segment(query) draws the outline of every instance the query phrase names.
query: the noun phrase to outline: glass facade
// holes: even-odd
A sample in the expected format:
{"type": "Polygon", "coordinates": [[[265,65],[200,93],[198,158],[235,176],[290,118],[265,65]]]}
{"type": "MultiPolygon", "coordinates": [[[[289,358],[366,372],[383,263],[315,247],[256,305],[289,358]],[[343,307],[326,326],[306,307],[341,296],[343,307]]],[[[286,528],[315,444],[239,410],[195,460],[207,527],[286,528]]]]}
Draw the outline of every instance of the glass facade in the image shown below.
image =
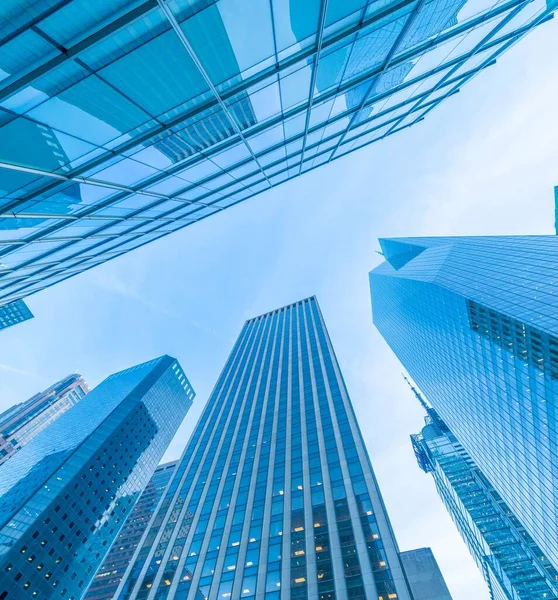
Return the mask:
{"type": "Polygon", "coordinates": [[[158,466],[149,482],[126,521],[89,588],[84,600],[111,600],[142,537],[174,472],[177,461],[166,463],[158,466]]]}
{"type": "Polygon", "coordinates": [[[88,386],[79,374],[73,374],[68,376],[42,392],[38,393],[28,400],[12,407],[0,415],[0,465],[6,461],[57,418],[73,406],[88,393],[88,386]]]}
{"type": "Polygon", "coordinates": [[[16,300],[0,307],[0,330],[5,329],[19,323],[30,319],[34,316],[23,300],[16,300]]]}
{"type": "Polygon", "coordinates": [[[486,580],[492,598],[496,600],[549,600],[558,598],[558,573],[484,475],[433,409],[429,409],[425,427],[420,434],[411,437],[419,465],[424,471],[432,473],[439,494],[442,499],[486,580]]]}
{"type": "Polygon", "coordinates": [[[556,3],[543,0],[328,0],[87,0],[7,0],[0,14],[0,304],[16,300],[209,216],[283,182],[419,122],[534,27],[551,17],[556,3]]]}
{"type": "Polygon", "coordinates": [[[400,557],[412,594],[413,600],[452,600],[451,596],[433,553],[430,548],[422,548],[411,550],[400,553],[400,557]]]}
{"type": "Polygon", "coordinates": [[[78,600],[82,596],[148,481],[192,402],[193,392],[177,361],[165,356],[112,375],[32,440],[0,468],[0,600],[33,598],[78,600]]]}
{"type": "Polygon", "coordinates": [[[555,227],[556,235],[558,235],[558,187],[557,185],[554,189],[555,199],[555,227]]]}
{"type": "Polygon", "coordinates": [[[393,533],[317,301],[310,298],[246,321],[188,444],[160,505],[141,541],[115,598],[122,600],[192,600],[237,598],[275,600],[316,598],[322,600],[410,600],[393,533]]]}
{"type": "Polygon", "coordinates": [[[556,405],[558,396],[558,236],[525,236],[521,237],[408,238],[380,240],[386,261],[370,274],[374,323],[443,421],[499,496],[554,568],[558,568],[558,466],[556,405]]]}

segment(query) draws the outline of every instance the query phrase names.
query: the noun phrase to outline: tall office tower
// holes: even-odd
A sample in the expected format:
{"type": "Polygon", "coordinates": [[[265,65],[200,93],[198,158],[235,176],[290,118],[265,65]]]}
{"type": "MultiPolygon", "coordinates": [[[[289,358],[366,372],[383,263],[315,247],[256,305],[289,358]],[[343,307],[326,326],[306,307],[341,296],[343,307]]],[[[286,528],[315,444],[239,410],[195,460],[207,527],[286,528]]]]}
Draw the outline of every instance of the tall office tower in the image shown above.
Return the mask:
{"type": "Polygon", "coordinates": [[[367,600],[410,600],[393,533],[317,301],[310,298],[246,321],[163,499],[115,597],[121,600],[185,600],[238,598],[367,600]]]}
{"type": "Polygon", "coordinates": [[[413,600],[452,600],[451,596],[437,562],[430,548],[421,548],[400,553],[400,558],[411,589],[413,600]]]}
{"type": "Polygon", "coordinates": [[[17,600],[26,598],[79,600],[82,596],[151,476],[191,404],[194,394],[176,359],[166,356],[111,375],[73,407],[38,435],[0,468],[0,600],[17,600]]]}
{"type": "Polygon", "coordinates": [[[79,374],[72,374],[32,397],[26,401],[12,407],[0,415],[0,465],[5,462],[57,418],[72,407],[88,393],[88,386],[79,374]]]}
{"type": "Polygon", "coordinates": [[[126,521],[108,554],[87,591],[84,600],[108,600],[112,599],[148,524],[175,470],[178,461],[172,461],[158,466],[144,491],[126,521]]]}
{"type": "Polygon", "coordinates": [[[67,0],[57,3],[20,0],[0,23],[0,262],[0,305],[16,300],[216,213],[283,182],[417,123],[531,30],[552,16],[556,0],[519,0],[466,2],[462,0],[306,0],[228,0],[173,2],[166,0],[104,0],[93,10],[83,10],[82,0],[67,0]],[[21,143],[30,136],[38,143],[21,143]]]}
{"type": "Polygon", "coordinates": [[[557,490],[558,456],[556,450],[556,403],[558,396],[558,236],[525,236],[517,237],[413,238],[380,240],[386,261],[370,274],[374,320],[377,327],[447,427],[553,567],[558,569],[558,501],[557,490]]]}
{"type": "Polygon", "coordinates": [[[15,300],[0,307],[0,330],[2,330],[22,322],[30,319],[34,316],[23,300],[15,300]]]}
{"type": "Polygon", "coordinates": [[[424,471],[433,475],[438,492],[487,582],[491,598],[498,600],[509,600],[558,599],[558,573],[489,481],[433,409],[428,409],[427,423],[420,434],[411,436],[418,463],[424,471]]]}
{"type": "Polygon", "coordinates": [[[558,234],[558,186],[555,186],[554,190],[555,198],[555,229],[557,236],[558,234]]]}

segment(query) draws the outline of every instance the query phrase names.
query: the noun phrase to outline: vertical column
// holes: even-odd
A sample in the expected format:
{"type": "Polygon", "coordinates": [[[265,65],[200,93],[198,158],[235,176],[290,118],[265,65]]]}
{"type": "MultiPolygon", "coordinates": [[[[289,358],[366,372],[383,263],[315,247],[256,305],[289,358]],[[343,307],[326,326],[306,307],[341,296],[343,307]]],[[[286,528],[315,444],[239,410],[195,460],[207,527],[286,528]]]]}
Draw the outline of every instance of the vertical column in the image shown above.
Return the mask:
{"type": "MultiPolygon", "coordinates": [[[[264,600],[266,593],[276,592],[280,594],[280,589],[275,584],[280,583],[281,553],[281,531],[277,531],[277,517],[283,514],[283,497],[280,492],[284,490],[284,475],[280,473],[281,466],[284,474],[285,457],[285,447],[284,438],[278,433],[279,419],[284,417],[284,406],[281,402],[281,398],[283,374],[286,370],[285,362],[288,358],[285,348],[285,332],[290,321],[290,311],[284,308],[281,312],[281,331],[278,356],[278,362],[274,369],[269,393],[273,395],[273,413],[266,418],[266,429],[271,417],[271,431],[266,436],[270,435],[270,446],[264,509],[262,528],[262,534],[257,577],[244,575],[243,581],[237,580],[233,591],[233,597],[246,597],[254,585],[257,600],[264,600]],[[252,583],[256,579],[256,585],[252,583]]],[[[246,569],[253,566],[245,562],[246,569]]]]}
{"type": "Polygon", "coordinates": [[[313,517],[316,523],[320,523],[319,527],[314,528],[314,538],[317,563],[323,575],[319,586],[320,592],[331,593],[332,589],[336,600],[347,600],[347,594],[344,582],[343,561],[339,541],[339,535],[335,511],[335,505],[328,461],[335,458],[331,451],[337,452],[330,446],[335,444],[331,427],[331,415],[328,406],[323,404],[323,394],[319,394],[316,378],[316,367],[313,356],[307,311],[303,309],[303,316],[305,340],[304,349],[304,360],[307,361],[310,379],[305,389],[305,395],[313,398],[314,408],[318,431],[318,440],[319,452],[318,457],[314,454],[309,457],[312,464],[316,464],[317,457],[323,472],[324,493],[320,495],[320,490],[316,490],[313,494],[313,517]],[[325,532],[323,528],[323,522],[327,523],[325,532]]]}
{"type": "Polygon", "coordinates": [[[293,370],[292,365],[295,355],[293,352],[293,326],[292,311],[289,310],[288,347],[287,386],[287,396],[285,422],[286,442],[286,453],[283,498],[282,547],[281,576],[280,582],[281,594],[281,600],[290,600],[290,562],[291,530],[291,484],[292,460],[291,456],[292,442],[292,384],[293,370]]]}

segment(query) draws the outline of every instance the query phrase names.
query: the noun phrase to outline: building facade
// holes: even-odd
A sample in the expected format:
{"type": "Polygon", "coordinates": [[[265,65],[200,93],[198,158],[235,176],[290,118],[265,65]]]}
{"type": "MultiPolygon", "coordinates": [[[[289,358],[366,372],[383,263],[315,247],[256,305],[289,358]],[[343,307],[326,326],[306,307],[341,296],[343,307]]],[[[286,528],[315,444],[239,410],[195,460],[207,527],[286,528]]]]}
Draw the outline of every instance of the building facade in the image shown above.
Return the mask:
{"type": "Polygon", "coordinates": [[[558,234],[558,186],[555,186],[554,191],[555,212],[555,230],[557,236],[558,234]]]}
{"type": "Polygon", "coordinates": [[[473,556],[487,583],[491,597],[495,600],[550,600],[558,598],[558,572],[553,566],[491,484],[433,409],[429,409],[426,424],[421,433],[411,437],[419,466],[427,473],[432,473],[439,494],[473,556]]]}
{"type": "Polygon", "coordinates": [[[89,389],[83,378],[78,374],[73,374],[68,376],[42,392],[35,395],[28,400],[12,407],[0,415],[0,465],[5,462],[39,433],[62,414],[71,408],[88,393],[89,389]]]}
{"type": "Polygon", "coordinates": [[[108,554],[87,591],[84,600],[111,600],[115,593],[142,536],[175,470],[178,461],[172,461],[158,466],[146,487],[126,521],[108,554]]]}
{"type": "Polygon", "coordinates": [[[462,0],[332,0],[328,2],[291,0],[194,0],[186,2],[107,0],[91,11],[82,10],[81,0],[68,0],[58,5],[22,0],[0,26],[0,105],[0,305],[14,301],[223,210],[279,184],[418,123],[532,29],[552,17],[556,2],[514,0],[469,2],[462,0]]]}
{"type": "Polygon", "coordinates": [[[30,319],[34,316],[23,300],[16,300],[0,306],[0,330],[2,330],[22,322],[30,319]]]}
{"type": "Polygon", "coordinates": [[[380,240],[386,261],[370,274],[374,323],[448,429],[540,550],[542,555],[554,568],[558,568],[558,451],[556,425],[556,403],[558,399],[558,305],[556,301],[558,282],[558,238],[554,236],[525,236],[521,237],[440,238],[413,238],[380,240]]]}
{"type": "Polygon", "coordinates": [[[411,600],[400,562],[397,545],[316,298],[310,298],[246,321],[173,477],[115,597],[121,600],[185,600],[238,598],[276,600],[316,598],[322,600],[411,600]]]}
{"type": "Polygon", "coordinates": [[[411,550],[400,553],[400,557],[412,594],[413,600],[452,600],[451,596],[437,562],[431,549],[429,548],[421,548],[419,549],[411,550]]]}
{"type": "Polygon", "coordinates": [[[82,597],[123,524],[149,480],[190,405],[194,394],[176,359],[165,356],[112,375],[39,434],[0,468],[0,599],[17,600],[28,597],[33,598],[77,600],[82,597]]]}

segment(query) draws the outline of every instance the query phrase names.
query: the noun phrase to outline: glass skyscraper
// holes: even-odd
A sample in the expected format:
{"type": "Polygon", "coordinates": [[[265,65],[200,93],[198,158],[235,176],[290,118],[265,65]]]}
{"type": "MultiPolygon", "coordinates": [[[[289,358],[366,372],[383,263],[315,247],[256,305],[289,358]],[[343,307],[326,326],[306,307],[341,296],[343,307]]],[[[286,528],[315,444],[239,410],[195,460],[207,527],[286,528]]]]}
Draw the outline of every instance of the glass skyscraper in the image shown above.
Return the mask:
{"type": "Polygon", "coordinates": [[[16,300],[0,307],[0,330],[2,330],[22,322],[30,319],[34,316],[23,300],[16,300]]]}
{"type": "Polygon", "coordinates": [[[120,582],[143,534],[150,522],[152,516],[174,472],[178,461],[172,461],[158,466],[146,487],[126,521],[107,556],[98,571],[85,596],[85,600],[112,600],[120,582]]]}
{"type": "Polygon", "coordinates": [[[475,560],[487,583],[491,597],[495,600],[550,600],[558,598],[558,571],[554,568],[498,493],[433,409],[429,409],[426,424],[421,433],[411,437],[419,465],[426,473],[432,473],[438,492],[475,560]]]}
{"type": "MultiPolygon", "coordinates": [[[[464,476],[470,478],[469,461],[480,475],[471,485],[479,485],[477,499],[492,496],[500,499],[505,513],[519,523],[540,553],[539,563],[558,569],[558,466],[556,406],[558,395],[558,236],[525,236],[516,237],[412,238],[380,240],[385,261],[370,274],[374,323],[418,385],[444,425],[440,428],[440,443],[446,444],[448,452],[456,454],[457,467],[465,469],[464,476]],[[464,458],[454,444],[459,444],[466,454],[464,458]]],[[[444,469],[443,463],[432,449],[432,460],[444,469]]],[[[455,487],[446,474],[448,488],[455,487]]],[[[464,508],[468,509],[467,501],[461,498],[464,508]]]]}
{"type": "Polygon", "coordinates": [[[14,301],[225,209],[267,189],[417,123],[536,26],[553,16],[555,0],[511,0],[470,2],[463,0],[133,0],[4,1],[0,18],[0,305],[14,301]]]}
{"type": "Polygon", "coordinates": [[[377,600],[411,600],[399,556],[396,541],[317,301],[312,297],[246,321],[165,493],[159,509],[142,539],[115,598],[122,600],[264,599],[377,600]]]}
{"type": "Polygon", "coordinates": [[[555,200],[555,229],[557,236],[558,234],[558,186],[555,186],[554,190],[555,200]]]}
{"type": "Polygon", "coordinates": [[[35,395],[26,401],[13,406],[0,415],[0,464],[5,462],[51,423],[68,410],[87,394],[88,386],[79,374],[71,374],[42,392],[35,395]]]}
{"type": "Polygon", "coordinates": [[[112,375],[40,433],[0,468],[0,600],[19,600],[25,598],[78,600],[82,596],[151,476],[191,404],[194,394],[176,359],[165,356],[112,375]]]}

